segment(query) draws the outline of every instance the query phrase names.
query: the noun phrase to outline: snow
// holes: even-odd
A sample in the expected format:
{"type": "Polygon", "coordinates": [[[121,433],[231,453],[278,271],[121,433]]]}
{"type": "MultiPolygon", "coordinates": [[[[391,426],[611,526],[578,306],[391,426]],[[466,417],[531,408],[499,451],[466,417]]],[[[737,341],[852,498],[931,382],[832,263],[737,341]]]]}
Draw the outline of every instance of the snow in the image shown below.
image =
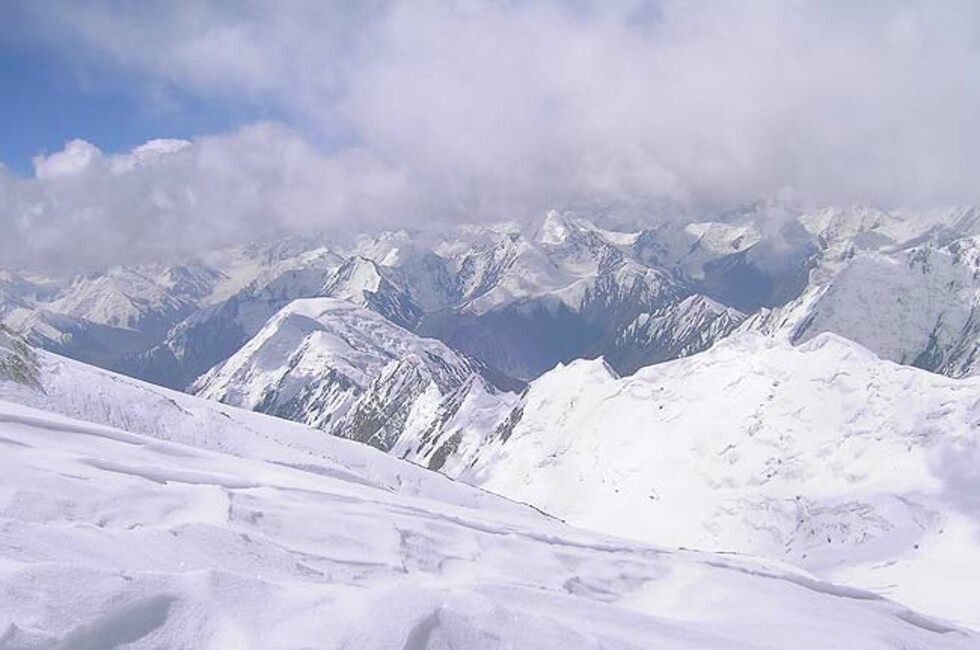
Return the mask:
{"type": "MultiPolygon", "coordinates": [[[[291,238],[270,244],[253,244],[202,254],[199,260],[100,270],[83,276],[33,279],[0,269],[0,316],[5,324],[51,350],[170,385],[185,386],[243,345],[290,298],[326,295],[347,299],[384,315],[403,327],[437,336],[502,372],[525,380],[570,357],[604,354],[621,370],[618,347],[640,331],[633,321],[644,312],[668,326],[676,322],[693,323],[679,302],[689,296],[702,295],[750,315],[746,328],[789,336],[796,342],[827,330],[852,338],[885,357],[956,377],[976,372],[980,358],[980,288],[973,277],[980,265],[980,211],[973,206],[923,212],[887,211],[865,206],[831,207],[798,214],[796,206],[777,204],[778,219],[766,202],[737,213],[706,215],[704,221],[685,224],[678,219],[633,232],[604,229],[595,223],[624,222],[612,216],[553,209],[531,228],[510,224],[482,224],[422,232],[395,231],[360,236],[351,247],[325,246],[322,238],[291,238]],[[568,312],[563,331],[581,330],[578,347],[535,361],[527,351],[558,310],[568,312]],[[677,300],[642,306],[629,296],[629,283],[645,273],[651,284],[669,285],[677,300]],[[480,340],[488,323],[516,333],[494,343],[505,348],[494,355],[480,340]],[[778,308],[751,316],[762,305],[778,308]],[[928,255],[928,266],[915,262],[928,255]]],[[[635,346],[662,349],[650,354],[632,353],[636,363],[657,362],[702,348],[727,334],[732,317],[692,333],[697,345],[673,345],[671,333],[659,330],[635,346]]],[[[160,142],[128,155],[179,155],[180,142],[160,142]]]]}
{"type": "Polygon", "coordinates": [[[457,425],[464,442],[457,445],[460,455],[445,466],[451,475],[556,515],[574,525],[654,543],[767,556],[800,565],[822,577],[883,594],[930,613],[978,627],[980,614],[975,597],[980,578],[980,507],[975,496],[980,490],[980,380],[955,380],[881,360],[866,349],[828,333],[799,346],[753,334],[740,333],[693,357],[645,368],[630,377],[619,378],[601,361],[577,360],[533,381],[505,425],[502,416],[490,425],[457,425]]]}
{"type": "Polygon", "coordinates": [[[474,249],[456,263],[460,267],[464,302],[459,308],[467,312],[482,314],[504,307],[526,298],[566,287],[580,279],[580,275],[556,263],[545,251],[521,237],[514,240],[504,238],[491,247],[474,249]]]}
{"type": "Polygon", "coordinates": [[[699,294],[694,294],[655,313],[643,313],[618,332],[614,344],[606,348],[604,357],[625,374],[630,374],[642,367],[667,360],[686,357],[706,349],[736,329],[745,320],[745,315],[699,294]]]}
{"type": "Polygon", "coordinates": [[[496,427],[519,403],[518,395],[511,393],[501,393],[488,387],[480,377],[473,375],[465,384],[446,397],[433,390],[416,402],[402,434],[389,451],[392,455],[413,460],[450,475],[458,475],[466,469],[463,463],[478,455],[489,441],[496,427]],[[473,431],[483,432],[483,435],[464,435],[473,431]]]}
{"type": "Polygon", "coordinates": [[[557,210],[552,210],[547,212],[540,228],[537,234],[537,238],[541,243],[549,245],[559,245],[563,243],[574,229],[563,216],[557,210]]]}
{"type": "Polygon", "coordinates": [[[94,277],[80,276],[55,300],[44,306],[52,311],[93,323],[129,329],[138,329],[141,320],[151,313],[176,314],[189,312],[192,305],[173,296],[153,279],[131,269],[116,266],[105,274],[94,277]]]}
{"type": "Polygon", "coordinates": [[[980,648],[979,636],[865,592],[833,585],[774,562],[658,548],[574,529],[531,509],[457,483],[372,450],[293,424],[182,395],[41,353],[43,391],[0,382],[0,646],[6,648],[477,648],[827,648],[980,648]],[[35,405],[87,414],[89,423],[7,401],[34,400],[35,405]],[[124,429],[107,426],[99,419],[129,423],[124,429]]]}
{"type": "Polygon", "coordinates": [[[368,482],[414,494],[437,488],[441,500],[479,508],[489,500],[501,500],[486,492],[472,490],[461,484],[453,483],[432,472],[415,472],[413,466],[397,463],[371,448],[345,443],[307,426],[224,405],[153,385],[39,350],[25,354],[14,339],[0,337],[0,354],[16,353],[29,368],[30,382],[17,381],[17,377],[0,377],[0,399],[71,418],[100,424],[161,440],[246,458],[254,458],[280,465],[301,466],[327,462],[344,464],[351,481],[368,482]]]}
{"type": "Polygon", "coordinates": [[[919,352],[927,348],[931,336],[946,340],[957,335],[967,324],[971,306],[977,301],[977,291],[973,284],[973,269],[957,265],[951,255],[935,252],[924,257],[915,256],[906,260],[871,254],[860,257],[847,266],[820,298],[804,331],[798,331],[797,339],[805,340],[822,331],[846,332],[852,340],[872,348],[882,357],[901,363],[913,363],[919,352]],[[867,318],[867,305],[874,305],[875,317],[867,318]]]}
{"type": "Polygon", "coordinates": [[[334,270],[342,264],[343,260],[338,254],[326,247],[310,244],[301,246],[299,251],[277,251],[275,246],[263,246],[249,245],[221,251],[216,251],[204,256],[204,262],[222,273],[224,279],[216,284],[212,292],[201,300],[201,306],[216,305],[244,291],[259,290],[290,272],[316,269],[325,271],[334,270]]]}
{"type": "Polygon", "coordinates": [[[705,222],[691,223],[684,227],[684,231],[697,239],[700,248],[718,253],[734,250],[743,250],[756,243],[761,239],[756,227],[735,225],[712,221],[705,222]]]}
{"type": "Polygon", "coordinates": [[[335,428],[384,369],[401,361],[412,360],[441,391],[448,391],[461,384],[476,368],[439,341],[422,338],[397,326],[378,314],[346,301],[332,298],[294,300],[276,314],[249,342],[230,358],[196,381],[194,391],[199,395],[234,405],[288,416],[294,419],[326,428],[335,428]]]}
{"type": "MultiPolygon", "coordinates": [[[[779,308],[757,314],[743,328],[786,337],[795,342],[804,342],[823,332],[835,332],[867,347],[884,358],[956,377],[976,374],[980,355],[980,241],[967,230],[952,233],[950,242],[930,230],[916,238],[914,245],[901,244],[889,233],[905,223],[878,213],[864,214],[859,224],[833,211],[829,218],[822,213],[807,223],[811,226],[827,224],[820,235],[828,248],[819,266],[811,272],[810,284],[800,297],[779,308]]],[[[958,212],[958,223],[967,218],[958,212]]]]}
{"type": "Polygon", "coordinates": [[[356,257],[352,259],[343,280],[343,286],[333,297],[350,299],[353,297],[360,298],[363,292],[375,293],[379,291],[381,283],[381,276],[374,263],[363,258],[356,257]]]}
{"type": "Polygon", "coordinates": [[[594,232],[598,233],[603,239],[623,249],[627,249],[635,244],[640,234],[639,232],[623,232],[593,227],[594,232]]]}

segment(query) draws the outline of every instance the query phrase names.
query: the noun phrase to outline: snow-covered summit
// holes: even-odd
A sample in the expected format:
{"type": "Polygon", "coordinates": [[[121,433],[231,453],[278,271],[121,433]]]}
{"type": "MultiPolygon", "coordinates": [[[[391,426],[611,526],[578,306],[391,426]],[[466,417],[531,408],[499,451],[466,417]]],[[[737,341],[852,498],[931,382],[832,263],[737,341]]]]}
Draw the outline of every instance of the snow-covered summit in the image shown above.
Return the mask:
{"type": "Polygon", "coordinates": [[[332,298],[318,298],[293,301],[272,318],[245,346],[225,362],[198,380],[194,387],[195,392],[204,397],[289,418],[336,432],[343,430],[349,412],[353,418],[359,411],[359,401],[371,399],[373,392],[390,390],[390,384],[379,385],[376,380],[383,377],[398,385],[410,375],[412,387],[393,407],[407,410],[412,407],[412,400],[431,385],[442,394],[456,388],[479,369],[439,341],[422,338],[394,324],[379,314],[348,301],[332,298]]]}

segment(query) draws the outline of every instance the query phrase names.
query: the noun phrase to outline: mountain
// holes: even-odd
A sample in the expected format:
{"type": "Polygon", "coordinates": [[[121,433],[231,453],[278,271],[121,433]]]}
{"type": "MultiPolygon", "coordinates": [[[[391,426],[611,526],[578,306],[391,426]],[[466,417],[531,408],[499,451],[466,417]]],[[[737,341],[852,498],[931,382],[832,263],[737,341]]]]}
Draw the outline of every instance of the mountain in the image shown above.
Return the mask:
{"type": "Polygon", "coordinates": [[[779,306],[795,298],[806,288],[811,270],[821,255],[818,238],[812,233],[787,208],[760,203],[734,212],[717,215],[716,219],[682,224],[670,222],[640,231],[631,244],[630,255],[646,264],[670,269],[695,291],[725,305],[746,313],[779,306]]]}
{"type": "MultiPolygon", "coordinates": [[[[732,556],[669,550],[573,529],[532,509],[452,481],[373,450],[295,424],[184,395],[41,352],[33,353],[39,386],[0,379],[0,472],[5,476],[0,494],[0,644],[6,648],[302,647],[413,648],[715,648],[828,647],[964,649],[980,647],[980,636],[871,594],[827,583],[782,564],[732,556]]],[[[0,351],[22,355],[22,344],[0,339],[0,351]]]]}
{"type": "Polygon", "coordinates": [[[802,217],[808,228],[817,234],[825,250],[806,290],[800,296],[782,307],[761,311],[748,320],[743,327],[786,338],[795,343],[802,343],[824,332],[834,332],[862,344],[884,358],[957,378],[977,374],[980,334],[980,209],[964,208],[915,218],[872,210],[824,210],[802,217]]]}
{"type": "Polygon", "coordinates": [[[756,334],[737,334],[692,357],[640,369],[631,377],[619,377],[603,361],[575,361],[532,382],[517,403],[482,406],[482,415],[429,432],[424,446],[406,445],[401,450],[406,458],[554,514],[574,525],[656,543],[767,556],[801,566],[823,577],[892,596],[926,611],[975,626],[980,624],[980,614],[969,595],[980,580],[980,509],[975,495],[980,493],[980,380],[956,380],[879,359],[865,348],[826,333],[798,346],[756,334]]]}
{"type": "Polygon", "coordinates": [[[413,300],[409,292],[390,278],[386,270],[374,262],[358,256],[354,256],[345,261],[328,279],[322,289],[322,295],[347,300],[357,305],[373,310],[397,325],[412,330],[418,323],[422,315],[422,310],[413,300]]]}
{"type": "Polygon", "coordinates": [[[325,255],[304,260],[304,264],[294,268],[279,269],[279,273],[267,281],[254,280],[233,295],[216,304],[201,308],[173,327],[162,344],[149,353],[154,354],[158,349],[164,357],[172,358],[179,370],[178,378],[169,386],[184,388],[199,376],[232,355],[264,326],[268,319],[294,299],[320,295],[336,260],[332,255],[325,255]]]}
{"type": "Polygon", "coordinates": [[[200,376],[235,353],[251,338],[281,309],[296,299],[331,296],[348,300],[356,304],[376,311],[397,324],[411,326],[419,320],[419,310],[403,290],[394,286],[374,263],[357,257],[346,259],[327,249],[316,248],[278,261],[274,271],[268,270],[233,295],[215,304],[201,308],[173,327],[161,347],[164,358],[171,355],[180,369],[179,380],[168,385],[185,388],[200,376]]]}
{"type": "Polygon", "coordinates": [[[418,329],[421,333],[438,338],[510,376],[527,381],[561,363],[583,357],[609,356],[622,372],[634,371],[646,356],[673,358],[671,350],[697,351],[710,344],[724,327],[714,327],[703,321],[688,320],[690,326],[704,328],[687,334],[683,343],[665,339],[654,334],[644,339],[639,328],[627,333],[637,319],[651,314],[667,318],[685,318],[675,312],[687,309],[686,299],[698,296],[696,290],[669,268],[643,262],[633,249],[640,234],[604,231],[587,220],[551,211],[531,235],[516,228],[480,231],[472,245],[442,245],[457,280],[457,303],[427,314],[418,329]]]}
{"type": "MultiPolygon", "coordinates": [[[[296,298],[333,297],[351,301],[421,335],[439,339],[476,360],[500,379],[528,380],[574,358],[606,356],[620,373],[629,373],[647,363],[699,351],[728,333],[741,317],[741,305],[757,306],[730,288],[749,278],[759,286],[768,282],[766,305],[775,305],[773,296],[795,297],[796,278],[784,282],[777,272],[775,246],[751,224],[713,223],[624,232],[603,229],[576,213],[551,211],[530,228],[507,224],[456,227],[442,233],[385,232],[360,236],[351,246],[329,245],[316,238],[292,238],[267,245],[252,245],[217,251],[170,266],[119,267],[68,277],[38,277],[10,272],[0,273],[0,319],[41,347],[163,385],[182,388],[239,350],[274,314],[296,298]],[[675,322],[680,329],[676,337],[664,327],[675,322]],[[709,297],[724,308],[710,307],[709,297]]],[[[797,276],[806,270],[788,265],[797,276]]]]}
{"type": "Polygon", "coordinates": [[[517,394],[497,391],[478,375],[472,375],[466,382],[450,393],[433,400],[420,400],[420,406],[413,410],[413,416],[404,426],[402,434],[389,450],[391,454],[451,475],[458,474],[463,463],[475,460],[487,444],[491,442],[498,425],[519,409],[520,399],[517,394]]]}
{"type": "Polygon", "coordinates": [[[307,241],[293,238],[267,246],[248,246],[211,253],[208,261],[191,261],[172,266],[115,267],[70,277],[49,277],[0,271],[0,322],[41,348],[164,385],[181,388],[239,348],[275,312],[293,298],[321,291],[326,271],[341,264],[337,257],[307,241]],[[306,286],[318,271],[313,290],[306,286]]]}
{"type": "Polygon", "coordinates": [[[737,329],[745,321],[746,315],[700,294],[694,294],[678,303],[651,313],[642,313],[626,326],[617,331],[612,342],[605,345],[603,357],[609,364],[624,374],[631,374],[641,368],[653,364],[689,356],[705,350],[737,329]]]}
{"type": "Polygon", "coordinates": [[[7,327],[23,334],[35,345],[106,367],[121,366],[127,355],[146,349],[165,334],[170,327],[193,311],[192,303],[174,293],[150,272],[118,267],[105,272],[78,276],[65,281],[8,274],[5,291],[0,292],[0,317],[7,327]]]}
{"type": "Polygon", "coordinates": [[[492,390],[514,391],[560,364],[602,357],[618,375],[629,375],[647,366],[697,354],[738,330],[760,332],[799,344],[830,331],[854,340],[884,358],[956,377],[974,374],[980,338],[978,243],[980,214],[975,208],[908,213],[856,206],[803,211],[793,206],[762,203],[692,223],[669,222],[617,231],[602,228],[588,215],[551,210],[536,224],[463,225],[440,232],[386,232],[357,237],[349,246],[327,245],[315,237],[217,251],[176,265],[117,268],[64,279],[10,272],[0,273],[0,320],[38,346],[171,387],[202,390],[201,375],[222,376],[221,387],[204,394],[322,427],[332,432],[403,453],[409,445],[437,438],[435,421],[454,411],[464,385],[475,371],[492,390]],[[437,339],[445,345],[438,357],[463,359],[467,368],[454,382],[432,385],[433,366],[423,357],[371,352],[370,368],[335,372],[332,357],[317,359],[301,348],[306,336],[283,337],[270,368],[289,368],[301,360],[311,368],[289,371],[284,386],[255,385],[255,377],[230,374],[226,363],[267,327],[278,328],[277,314],[297,299],[328,297],[345,301],[392,323],[402,337],[437,339]],[[267,398],[241,401],[235,395],[256,390],[267,398]]]}
{"type": "Polygon", "coordinates": [[[32,387],[37,385],[39,372],[36,363],[34,350],[21,338],[0,325],[0,381],[15,383],[32,387]]]}
{"type": "Polygon", "coordinates": [[[346,300],[331,298],[294,300],[266,324],[241,350],[198,380],[192,388],[200,396],[298,421],[388,450],[397,439],[418,398],[430,393],[437,400],[462,385],[470,376],[479,373],[479,367],[438,341],[422,338],[398,326],[377,313],[346,300]]]}

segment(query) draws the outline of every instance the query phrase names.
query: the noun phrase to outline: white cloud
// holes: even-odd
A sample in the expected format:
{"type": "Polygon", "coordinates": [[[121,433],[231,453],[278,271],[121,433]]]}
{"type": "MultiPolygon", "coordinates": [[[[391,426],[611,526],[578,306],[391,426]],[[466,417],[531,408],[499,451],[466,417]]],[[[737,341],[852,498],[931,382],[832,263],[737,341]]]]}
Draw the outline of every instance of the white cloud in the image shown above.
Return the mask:
{"type": "Polygon", "coordinates": [[[181,245],[311,226],[464,218],[524,217],[559,203],[642,204],[662,200],[728,205],[794,187],[822,202],[920,204],[980,202],[980,82],[980,5],[973,2],[714,1],[528,2],[465,0],[394,2],[252,2],[238,3],[33,3],[37,28],[80,60],[136,74],[150,97],[175,89],[201,97],[275,108],[315,141],[351,141],[353,148],[325,153],[305,144],[297,133],[265,126],[225,138],[204,138],[133,175],[106,173],[80,142],[40,161],[34,193],[74,166],[99,168],[100,200],[81,198],[97,215],[130,209],[122,197],[133,183],[155,186],[158,218],[180,229],[174,236],[181,245]],[[209,227],[175,214],[181,210],[215,222],[209,227]]]}
{"type": "Polygon", "coordinates": [[[61,151],[35,159],[36,178],[22,179],[0,170],[0,227],[7,236],[0,238],[0,258],[13,266],[96,265],[112,262],[154,259],[162,255],[187,254],[206,248],[312,229],[341,231],[352,219],[368,227],[398,215],[402,204],[412,203],[410,187],[399,173],[383,165],[363,150],[346,150],[331,157],[318,153],[293,132],[277,124],[257,124],[228,135],[203,137],[192,141],[154,141],[125,154],[106,154],[88,142],[73,140],[61,151]]]}
{"type": "Polygon", "coordinates": [[[94,145],[83,140],[76,139],[67,143],[63,150],[50,155],[40,155],[34,158],[33,163],[36,177],[43,180],[48,180],[73,176],[83,173],[102,157],[102,152],[94,145]]]}

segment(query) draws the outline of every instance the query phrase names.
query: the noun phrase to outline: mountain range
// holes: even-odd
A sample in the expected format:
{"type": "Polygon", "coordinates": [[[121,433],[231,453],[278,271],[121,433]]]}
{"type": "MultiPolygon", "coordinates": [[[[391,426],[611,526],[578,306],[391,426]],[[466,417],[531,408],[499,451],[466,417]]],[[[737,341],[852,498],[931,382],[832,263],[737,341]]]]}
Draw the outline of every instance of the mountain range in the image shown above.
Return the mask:
{"type": "Polygon", "coordinates": [[[5,648],[226,647],[505,648],[529,645],[540,648],[771,648],[793,640],[794,647],[976,648],[977,634],[865,591],[823,581],[784,563],[741,556],[668,549],[573,528],[534,509],[305,426],[183,394],[31,348],[7,332],[0,335],[0,466],[4,478],[0,488],[0,644],[5,648]]]}
{"type": "Polygon", "coordinates": [[[649,544],[762,558],[860,593],[893,599],[951,624],[980,628],[975,585],[980,583],[980,407],[977,350],[980,345],[980,208],[960,208],[910,213],[857,206],[804,211],[763,203],[709,218],[610,228],[600,216],[552,210],[534,224],[460,225],[447,232],[382,232],[337,245],[317,236],[218,251],[170,266],[116,267],[65,278],[11,269],[0,273],[0,378],[8,387],[0,398],[102,425],[265,462],[278,462],[279,446],[338,445],[337,437],[374,446],[393,467],[430,468],[455,480],[453,490],[495,493],[587,530],[649,544]],[[274,446],[243,447],[241,428],[274,446]],[[297,424],[244,414],[242,407],[297,424]]]}

